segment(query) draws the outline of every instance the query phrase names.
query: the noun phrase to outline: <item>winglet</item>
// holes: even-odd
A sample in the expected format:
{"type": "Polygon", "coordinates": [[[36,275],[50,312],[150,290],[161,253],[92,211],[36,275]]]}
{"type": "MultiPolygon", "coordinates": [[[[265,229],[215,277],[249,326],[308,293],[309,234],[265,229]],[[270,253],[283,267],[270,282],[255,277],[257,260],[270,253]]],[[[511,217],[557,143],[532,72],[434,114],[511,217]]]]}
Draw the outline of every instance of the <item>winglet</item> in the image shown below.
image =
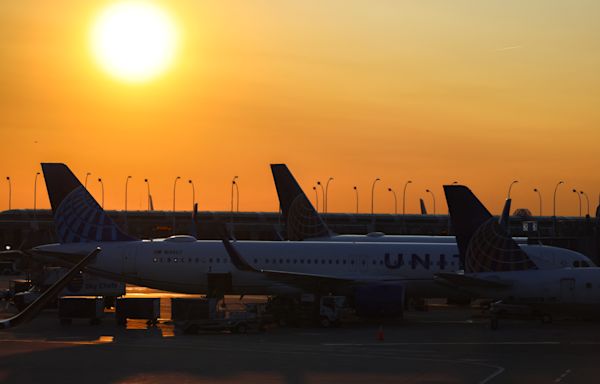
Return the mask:
{"type": "Polygon", "coordinates": [[[226,233],[225,228],[222,228],[220,232],[223,244],[233,264],[237,269],[241,271],[260,272],[260,271],[256,269],[247,262],[233,245],[230,240],[226,233]]]}
{"type": "Polygon", "coordinates": [[[508,233],[509,227],[510,213],[511,203],[512,199],[508,198],[507,198],[505,202],[505,204],[503,208],[502,214],[499,220],[500,224],[507,230],[508,233]]]}

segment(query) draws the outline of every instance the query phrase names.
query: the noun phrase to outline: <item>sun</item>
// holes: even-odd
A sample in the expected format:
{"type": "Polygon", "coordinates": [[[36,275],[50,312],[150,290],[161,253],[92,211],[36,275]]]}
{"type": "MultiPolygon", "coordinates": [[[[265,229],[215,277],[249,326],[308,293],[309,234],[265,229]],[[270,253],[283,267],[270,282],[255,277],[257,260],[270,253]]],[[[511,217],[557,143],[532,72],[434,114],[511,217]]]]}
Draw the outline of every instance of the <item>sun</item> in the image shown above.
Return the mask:
{"type": "Polygon", "coordinates": [[[110,5],[99,16],[93,26],[91,33],[91,45],[93,54],[100,65],[105,71],[119,79],[127,82],[136,83],[144,82],[153,79],[165,71],[174,61],[178,43],[178,34],[174,24],[168,14],[162,9],[155,5],[141,1],[125,1],[110,5]]]}

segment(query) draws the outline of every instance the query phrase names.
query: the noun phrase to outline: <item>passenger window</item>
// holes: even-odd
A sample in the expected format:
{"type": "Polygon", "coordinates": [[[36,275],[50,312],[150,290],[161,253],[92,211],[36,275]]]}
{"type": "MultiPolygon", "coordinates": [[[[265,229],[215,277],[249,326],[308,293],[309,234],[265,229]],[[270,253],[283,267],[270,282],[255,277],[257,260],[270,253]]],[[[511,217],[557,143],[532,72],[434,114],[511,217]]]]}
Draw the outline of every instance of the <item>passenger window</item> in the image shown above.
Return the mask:
{"type": "Polygon", "coordinates": [[[159,260],[156,258],[154,258],[153,261],[155,263],[159,260]]]}
{"type": "Polygon", "coordinates": [[[199,258],[195,258],[195,262],[198,263],[199,262],[199,258]]]}
{"type": "Polygon", "coordinates": [[[311,264],[311,260],[309,258],[307,261],[307,264],[311,264]]]}

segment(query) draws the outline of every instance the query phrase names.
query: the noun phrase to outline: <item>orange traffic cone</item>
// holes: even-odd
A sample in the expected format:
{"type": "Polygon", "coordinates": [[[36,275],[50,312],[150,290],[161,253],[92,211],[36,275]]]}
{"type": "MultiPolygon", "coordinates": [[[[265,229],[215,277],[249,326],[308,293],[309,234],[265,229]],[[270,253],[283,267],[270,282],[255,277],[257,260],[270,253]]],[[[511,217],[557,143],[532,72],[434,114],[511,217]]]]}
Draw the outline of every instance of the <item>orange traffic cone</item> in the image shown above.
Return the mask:
{"type": "Polygon", "coordinates": [[[380,341],[384,341],[384,335],[383,326],[380,326],[378,331],[377,334],[377,340],[380,341]]]}

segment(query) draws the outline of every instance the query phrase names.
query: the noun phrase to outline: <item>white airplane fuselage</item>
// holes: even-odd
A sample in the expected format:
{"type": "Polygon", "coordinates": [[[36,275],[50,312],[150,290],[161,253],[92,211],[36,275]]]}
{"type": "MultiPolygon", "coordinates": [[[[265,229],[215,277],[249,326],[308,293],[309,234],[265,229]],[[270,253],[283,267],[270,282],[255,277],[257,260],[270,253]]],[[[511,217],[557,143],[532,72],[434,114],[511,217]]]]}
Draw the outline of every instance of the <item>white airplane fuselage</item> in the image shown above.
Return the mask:
{"type": "MultiPolygon", "coordinates": [[[[455,293],[453,289],[436,284],[433,279],[434,274],[441,272],[457,272],[460,268],[458,249],[454,243],[400,243],[301,241],[238,241],[233,244],[247,263],[259,270],[272,270],[343,278],[362,283],[391,281],[403,284],[408,295],[423,297],[450,297],[455,293]]],[[[184,293],[206,293],[208,286],[207,274],[231,274],[233,294],[286,294],[302,292],[297,285],[273,280],[261,273],[240,271],[232,263],[228,254],[221,241],[200,241],[184,236],[179,236],[162,240],[142,241],[53,244],[36,247],[34,251],[40,255],[61,258],[61,254],[86,254],[96,247],[102,247],[102,252],[88,268],[90,272],[113,279],[152,288],[184,293]]],[[[552,260],[551,265],[559,265],[561,261],[570,260],[575,252],[552,247],[521,246],[534,260],[546,257],[552,260]]]]}
{"type": "Polygon", "coordinates": [[[550,270],[532,270],[505,272],[470,273],[469,276],[492,281],[508,283],[506,288],[470,288],[470,292],[480,297],[489,297],[509,303],[533,305],[550,309],[561,309],[566,311],[579,309],[586,310],[594,309],[600,312],[600,268],[565,268],[550,270]]]}

